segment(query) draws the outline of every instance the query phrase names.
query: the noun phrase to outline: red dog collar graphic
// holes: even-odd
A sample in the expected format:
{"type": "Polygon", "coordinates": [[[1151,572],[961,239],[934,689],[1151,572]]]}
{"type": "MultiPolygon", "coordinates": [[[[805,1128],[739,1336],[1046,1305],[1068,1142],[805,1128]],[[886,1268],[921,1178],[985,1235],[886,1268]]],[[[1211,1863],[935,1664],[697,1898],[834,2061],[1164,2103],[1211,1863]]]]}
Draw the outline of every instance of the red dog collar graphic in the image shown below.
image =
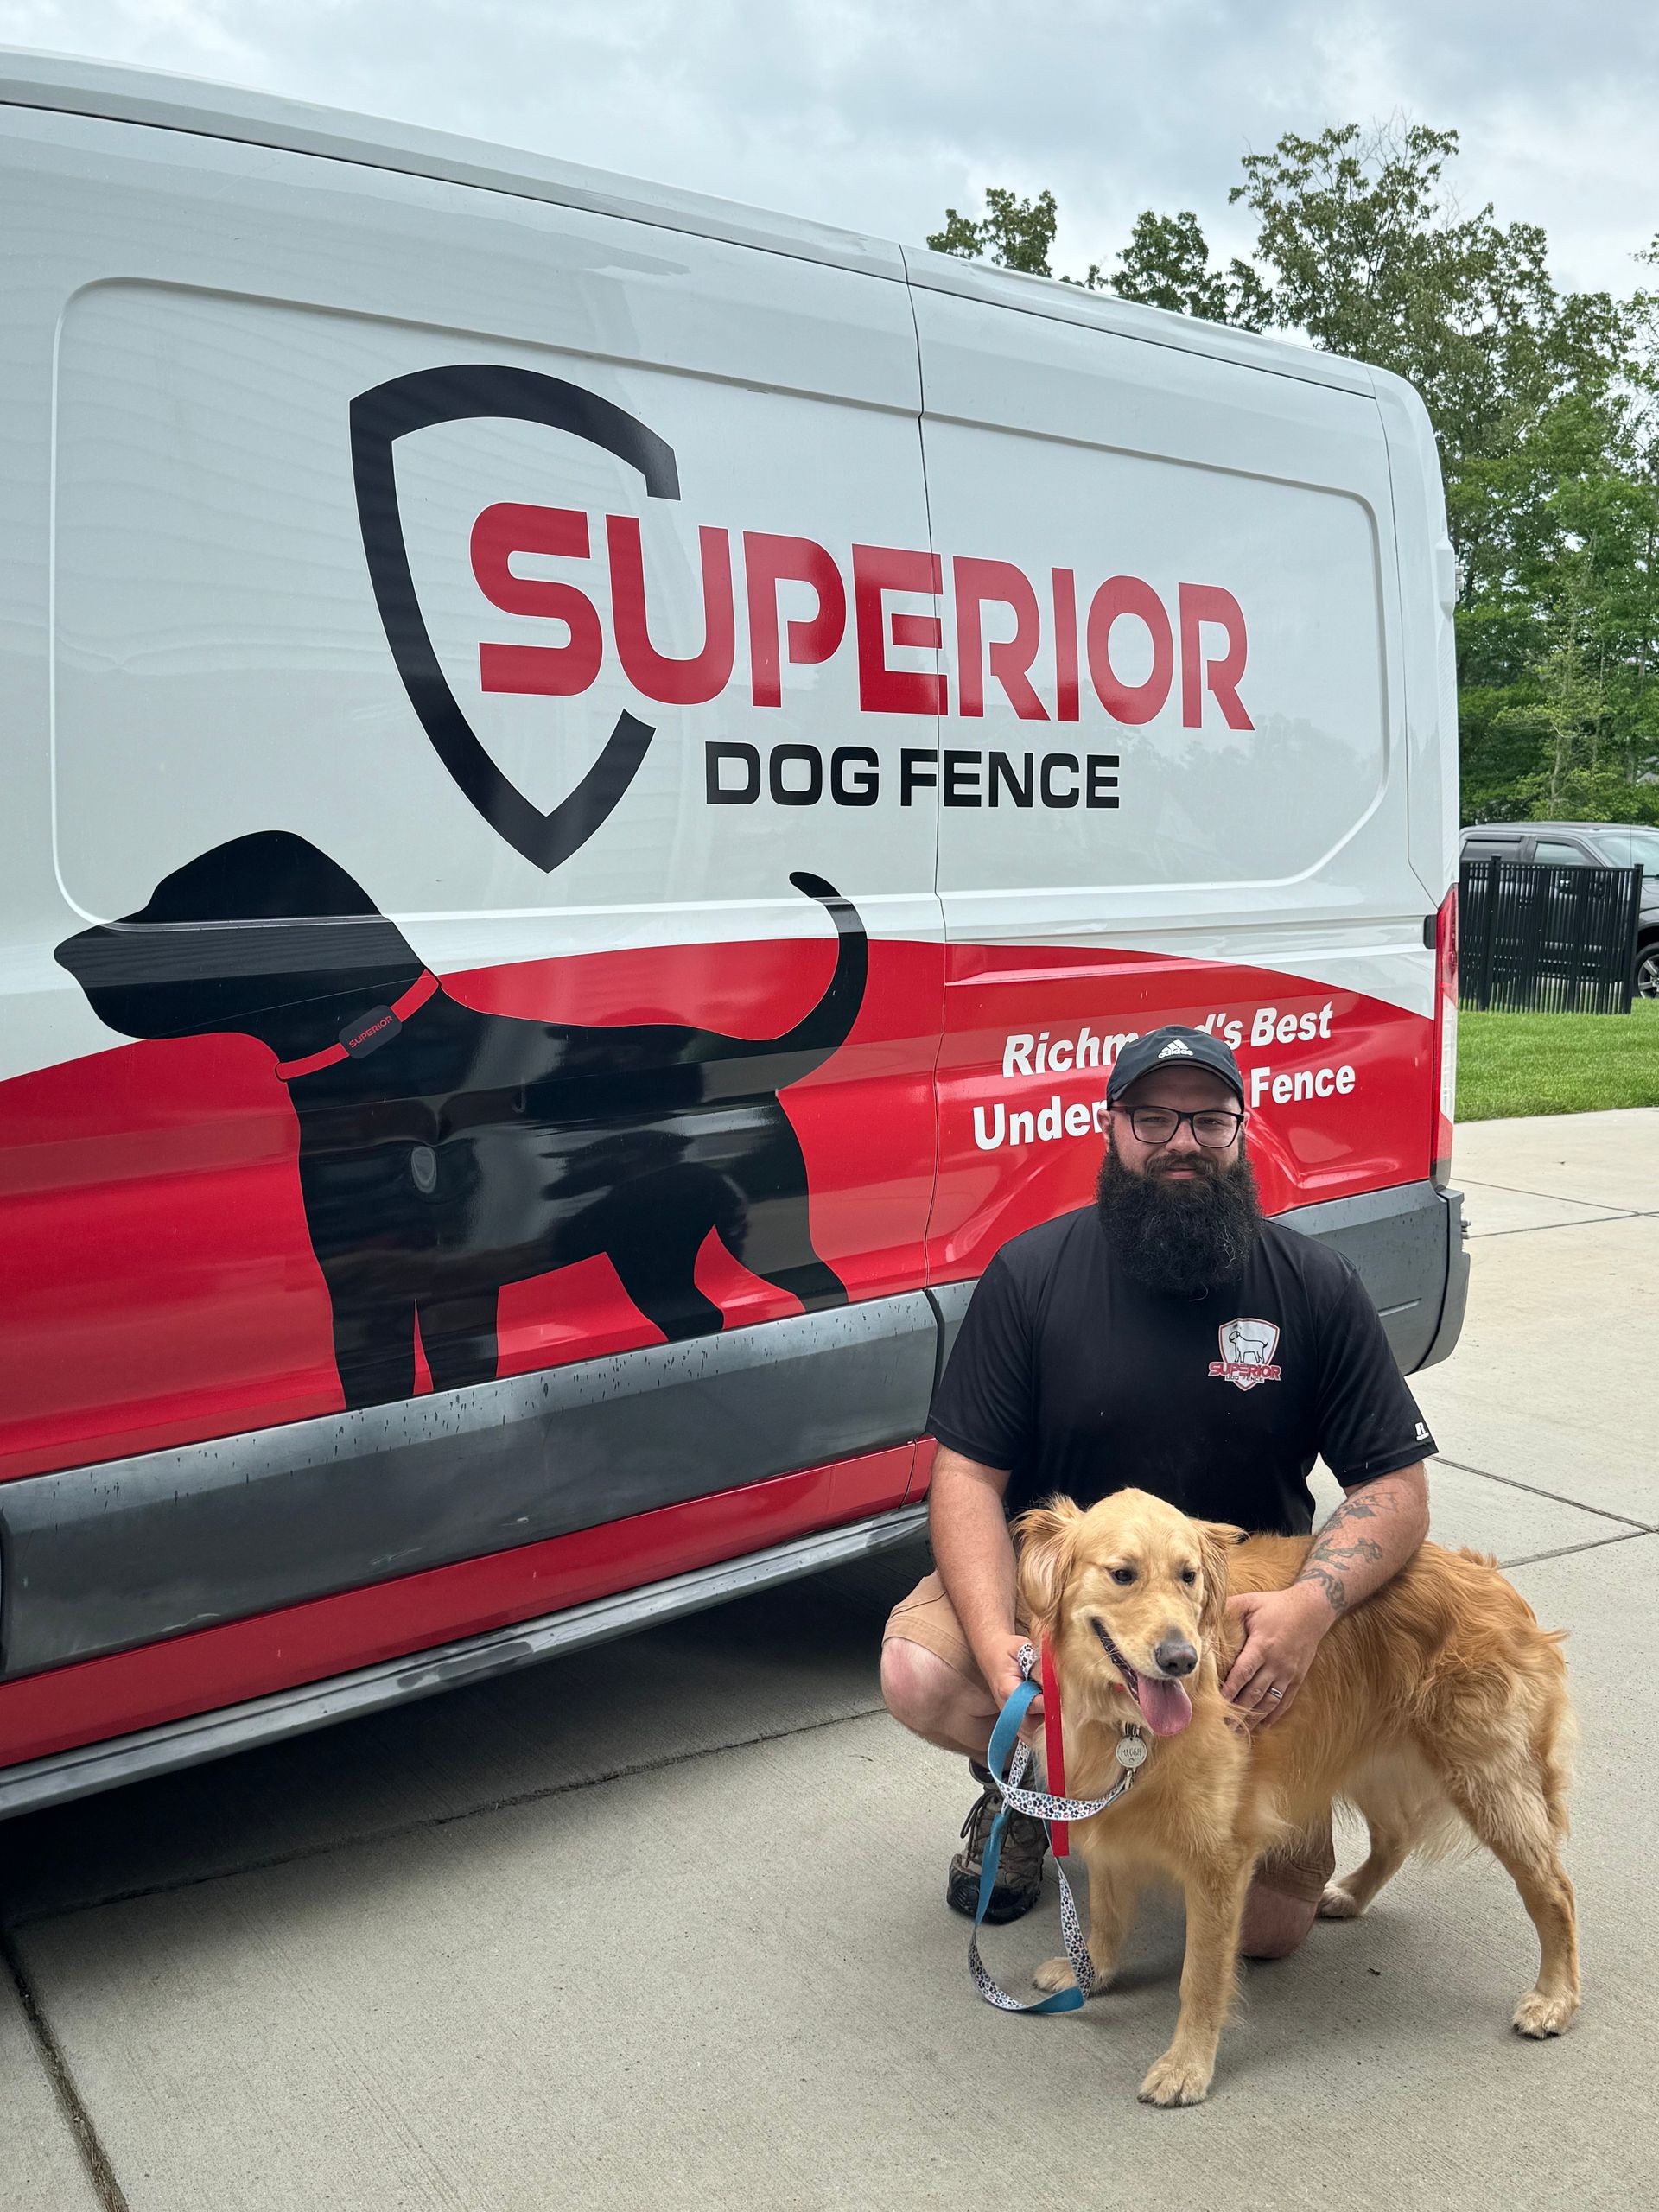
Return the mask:
{"type": "Polygon", "coordinates": [[[390,1005],[378,1005],[354,1018],[340,1033],[338,1042],[311,1055],[277,1064],[275,1071],[279,1078],[287,1083],[350,1058],[363,1058],[397,1035],[408,1020],[438,988],[438,979],[429,971],[423,971],[413,985],[390,1005]]]}

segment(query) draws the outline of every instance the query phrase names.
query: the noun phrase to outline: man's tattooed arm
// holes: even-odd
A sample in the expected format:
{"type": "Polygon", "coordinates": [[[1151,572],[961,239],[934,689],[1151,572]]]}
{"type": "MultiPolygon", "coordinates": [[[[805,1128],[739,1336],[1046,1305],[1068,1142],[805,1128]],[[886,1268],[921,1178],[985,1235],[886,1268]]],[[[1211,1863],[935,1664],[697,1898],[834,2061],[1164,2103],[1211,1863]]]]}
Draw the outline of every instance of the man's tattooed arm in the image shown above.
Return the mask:
{"type": "Polygon", "coordinates": [[[1425,1468],[1421,1462],[1407,1469],[1375,1479],[1349,1495],[1319,1532],[1295,1580],[1313,1586],[1319,1591],[1335,1619],[1390,1580],[1415,1553],[1427,1533],[1428,1510],[1425,1468]]]}

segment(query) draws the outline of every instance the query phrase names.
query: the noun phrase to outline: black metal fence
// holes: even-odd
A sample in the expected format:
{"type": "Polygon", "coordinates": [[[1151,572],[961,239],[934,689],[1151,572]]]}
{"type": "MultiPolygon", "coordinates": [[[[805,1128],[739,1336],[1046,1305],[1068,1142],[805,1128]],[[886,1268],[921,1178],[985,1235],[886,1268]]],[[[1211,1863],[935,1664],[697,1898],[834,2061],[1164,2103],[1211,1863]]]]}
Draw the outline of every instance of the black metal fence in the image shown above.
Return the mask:
{"type": "Polygon", "coordinates": [[[1478,1009],[1628,1014],[1630,1010],[1637,928],[1642,892],[1643,869],[1529,863],[1491,857],[1465,860],[1461,868],[1459,925],[1459,1004],[1478,1009]]]}

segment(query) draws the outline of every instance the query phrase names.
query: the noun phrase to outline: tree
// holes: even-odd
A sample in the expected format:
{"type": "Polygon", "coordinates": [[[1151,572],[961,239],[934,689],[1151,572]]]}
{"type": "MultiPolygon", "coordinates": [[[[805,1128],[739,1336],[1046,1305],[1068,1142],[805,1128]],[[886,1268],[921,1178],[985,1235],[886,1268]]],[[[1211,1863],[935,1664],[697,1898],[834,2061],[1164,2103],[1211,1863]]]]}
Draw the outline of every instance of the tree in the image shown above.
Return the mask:
{"type": "Polygon", "coordinates": [[[1117,255],[1122,266],[1109,279],[1110,289],[1118,296],[1136,302],[1254,330],[1262,327],[1271,314],[1271,296],[1253,267],[1235,257],[1224,275],[1211,266],[1209,248],[1195,212],[1185,209],[1172,218],[1147,210],[1135,219],[1128,245],[1117,255]]]}
{"type": "Polygon", "coordinates": [[[1458,652],[1465,815],[1520,817],[1592,803],[1599,813],[1659,812],[1659,785],[1642,783],[1659,765],[1653,705],[1655,490],[1643,300],[1560,292],[1549,272],[1547,237],[1536,225],[1498,225],[1490,205],[1464,214],[1445,186],[1458,134],[1398,122],[1366,135],[1346,124],[1310,139],[1287,133],[1271,153],[1244,157],[1244,180],[1231,194],[1256,216],[1255,259],[1267,274],[1273,324],[1408,378],[1424,398],[1440,442],[1451,534],[1459,561],[1458,652]]]}
{"type": "Polygon", "coordinates": [[[1049,260],[1058,217],[1054,193],[1045,189],[1033,199],[1020,200],[1008,188],[991,187],[986,190],[986,213],[976,221],[947,207],[944,228],[927,238],[926,244],[934,251],[991,262],[995,265],[1040,276],[1052,275],[1049,260]]]}
{"type": "Polygon", "coordinates": [[[1287,132],[1270,153],[1244,156],[1245,180],[1229,194],[1257,218],[1256,258],[1269,270],[1270,321],[1304,334],[1316,346],[1395,371],[1416,385],[1435,424],[1449,478],[1478,458],[1508,455],[1548,406],[1567,396],[1596,400],[1618,378],[1630,345],[1630,314],[1604,293],[1560,296],[1548,271],[1546,234],[1534,224],[1497,225],[1490,205],[1464,216],[1443,185],[1444,168],[1458,150],[1458,133],[1398,121],[1363,135],[1356,124],[1329,128],[1312,140],[1287,132]]]}
{"type": "Polygon", "coordinates": [[[1659,516],[1637,394],[1615,391],[1599,400],[1573,395],[1543,408],[1507,454],[1465,464],[1459,475],[1466,566],[1458,615],[1459,691],[1465,810],[1471,816],[1528,816],[1541,804],[1614,818],[1637,818],[1631,807],[1653,814],[1659,785],[1647,780],[1659,767],[1659,708],[1652,677],[1656,645],[1655,550],[1659,516]],[[1583,708],[1593,677],[1594,712],[1583,708]]]}
{"type": "MultiPolygon", "coordinates": [[[[1456,625],[1465,817],[1578,809],[1604,818],[1659,819],[1659,294],[1563,293],[1552,277],[1544,231],[1524,221],[1499,225],[1490,205],[1465,213],[1446,182],[1459,135],[1398,118],[1367,131],[1352,123],[1281,137],[1269,152],[1247,155],[1229,204],[1245,207],[1256,223],[1252,257],[1216,264],[1195,211],[1140,213],[1108,279],[1092,266],[1086,279],[1131,301],[1252,329],[1274,328],[1407,377],[1422,395],[1438,436],[1459,584],[1456,625]]],[[[977,226],[952,213],[932,244],[1046,272],[1058,212],[1052,192],[1026,202],[994,191],[977,226]]],[[[1659,237],[1637,260],[1659,267],[1659,237]]]]}
{"type": "Polygon", "coordinates": [[[1599,742],[1608,717],[1604,655],[1598,655],[1582,555],[1567,557],[1543,623],[1542,650],[1527,669],[1536,696],[1525,703],[1505,706],[1496,715],[1497,727],[1518,729],[1528,749],[1541,764],[1519,779],[1516,796],[1542,802],[1545,816],[1560,816],[1567,779],[1575,773],[1592,782],[1599,780],[1599,742]]]}

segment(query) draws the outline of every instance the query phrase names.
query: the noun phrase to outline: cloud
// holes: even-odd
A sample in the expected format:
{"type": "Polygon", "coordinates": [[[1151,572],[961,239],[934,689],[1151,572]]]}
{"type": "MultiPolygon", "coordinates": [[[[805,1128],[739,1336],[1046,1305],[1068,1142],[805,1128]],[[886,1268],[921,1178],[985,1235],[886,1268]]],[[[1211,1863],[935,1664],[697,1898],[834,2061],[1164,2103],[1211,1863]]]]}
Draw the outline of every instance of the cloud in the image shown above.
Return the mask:
{"type": "Polygon", "coordinates": [[[0,40],[238,81],[270,92],[402,118],[914,241],[938,225],[946,202],[973,207],[988,181],[1058,193],[1065,264],[1109,259],[1141,207],[1194,207],[1224,250],[1246,246],[1249,232],[1225,201],[1244,149],[1270,146],[1282,131],[1404,113],[1464,135],[1456,185],[1465,206],[1494,200],[1500,219],[1542,222],[1564,281],[1630,287],[1632,255],[1659,226],[1659,139],[1649,122],[1659,89],[1659,10],[1625,0],[1569,11],[1516,9],[1512,0],[1108,0],[1022,11],[985,0],[0,0],[0,40]]]}

